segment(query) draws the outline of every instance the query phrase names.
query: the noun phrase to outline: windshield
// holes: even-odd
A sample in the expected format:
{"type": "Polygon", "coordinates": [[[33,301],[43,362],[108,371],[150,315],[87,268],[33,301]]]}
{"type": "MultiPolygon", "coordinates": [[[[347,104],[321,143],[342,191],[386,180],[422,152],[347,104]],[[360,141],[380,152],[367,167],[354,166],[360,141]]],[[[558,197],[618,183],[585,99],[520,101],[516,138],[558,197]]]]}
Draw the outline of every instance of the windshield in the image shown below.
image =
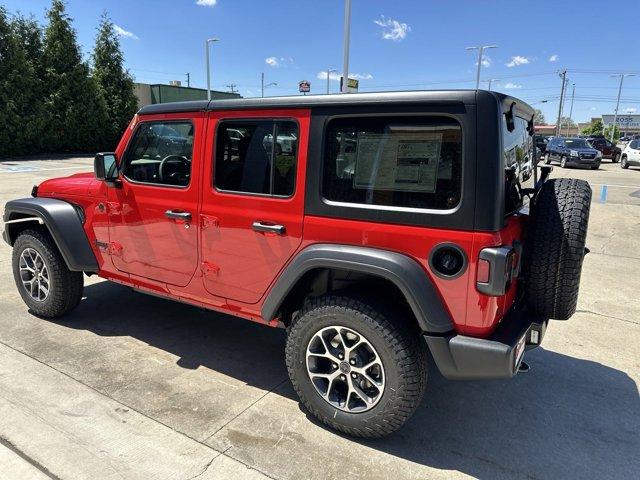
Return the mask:
{"type": "Polygon", "coordinates": [[[591,146],[586,140],[582,139],[566,139],[565,142],[566,146],[570,148],[592,148],[591,146]]]}

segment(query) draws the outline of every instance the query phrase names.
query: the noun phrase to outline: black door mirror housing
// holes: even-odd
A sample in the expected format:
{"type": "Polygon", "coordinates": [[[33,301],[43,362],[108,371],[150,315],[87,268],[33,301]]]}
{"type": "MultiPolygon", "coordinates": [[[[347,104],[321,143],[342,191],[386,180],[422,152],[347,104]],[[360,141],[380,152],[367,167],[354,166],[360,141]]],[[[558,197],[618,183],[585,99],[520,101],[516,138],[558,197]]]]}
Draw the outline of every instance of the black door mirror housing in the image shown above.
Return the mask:
{"type": "Polygon", "coordinates": [[[96,179],[104,181],[115,181],[118,177],[117,158],[115,152],[102,152],[96,154],[94,158],[94,172],[96,179]]]}

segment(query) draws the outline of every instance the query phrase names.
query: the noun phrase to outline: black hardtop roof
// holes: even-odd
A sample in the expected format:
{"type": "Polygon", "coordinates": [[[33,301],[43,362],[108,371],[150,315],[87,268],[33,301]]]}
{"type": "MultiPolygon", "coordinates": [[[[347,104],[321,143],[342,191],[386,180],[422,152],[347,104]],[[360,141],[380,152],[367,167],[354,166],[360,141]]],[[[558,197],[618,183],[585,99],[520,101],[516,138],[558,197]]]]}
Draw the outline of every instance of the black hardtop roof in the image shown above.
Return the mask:
{"type": "Polygon", "coordinates": [[[514,102],[519,112],[528,118],[533,115],[533,109],[521,100],[496,92],[480,90],[425,90],[421,91],[405,91],[318,95],[302,95],[275,97],[224,99],[189,101],[148,105],[143,107],[138,111],[139,115],[203,111],[293,108],[306,108],[332,106],[390,104],[411,104],[415,103],[472,105],[477,103],[477,95],[493,96],[497,101],[503,105],[503,111],[507,111],[514,102]]]}

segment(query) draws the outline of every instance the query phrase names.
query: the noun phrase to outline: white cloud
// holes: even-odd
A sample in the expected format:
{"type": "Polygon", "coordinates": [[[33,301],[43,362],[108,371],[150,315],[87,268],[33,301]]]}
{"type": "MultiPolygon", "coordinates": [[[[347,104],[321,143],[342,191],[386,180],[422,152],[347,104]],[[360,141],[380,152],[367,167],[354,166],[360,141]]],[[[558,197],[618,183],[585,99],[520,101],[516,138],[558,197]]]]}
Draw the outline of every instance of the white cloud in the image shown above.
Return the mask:
{"type": "Polygon", "coordinates": [[[136,40],[140,39],[133,33],[124,29],[116,24],[114,24],[113,27],[116,34],[117,35],[126,38],[130,38],[136,40]]]}
{"type": "MultiPolygon", "coordinates": [[[[349,78],[361,80],[368,80],[373,79],[373,75],[369,73],[362,73],[364,74],[356,73],[349,73],[349,78]]],[[[329,77],[330,81],[340,81],[342,74],[337,72],[330,72],[329,77]]],[[[327,80],[327,71],[322,71],[317,73],[317,78],[321,80],[327,80]]]]}
{"type": "Polygon", "coordinates": [[[508,89],[518,89],[522,88],[522,85],[513,83],[511,82],[507,82],[503,87],[503,88],[508,89]]]}
{"type": "Polygon", "coordinates": [[[517,55],[519,56],[513,56],[510,61],[506,64],[506,66],[511,68],[512,67],[518,66],[530,63],[530,61],[527,57],[521,56],[517,55]]]}
{"type": "Polygon", "coordinates": [[[390,18],[386,18],[382,14],[379,20],[374,20],[373,23],[381,27],[382,27],[382,38],[387,40],[400,41],[406,38],[407,34],[411,31],[411,27],[409,25],[390,18]]]}
{"type": "Polygon", "coordinates": [[[200,6],[211,7],[215,6],[217,4],[217,0],[197,0],[196,3],[196,4],[200,6]]]}
{"type": "Polygon", "coordinates": [[[590,109],[591,111],[595,111],[596,109],[596,107],[591,107],[590,109]]]}
{"type": "Polygon", "coordinates": [[[559,60],[559,56],[558,54],[554,54],[550,56],[548,60],[550,62],[557,62],[559,60]]]}
{"type": "Polygon", "coordinates": [[[631,107],[629,107],[624,110],[627,113],[633,113],[637,112],[637,108],[631,107]]]}
{"type": "MultiPolygon", "coordinates": [[[[492,60],[488,55],[484,54],[482,58],[482,66],[486,68],[490,67],[492,64],[492,60]]],[[[476,67],[478,64],[477,60],[475,63],[476,67]]]]}
{"type": "Polygon", "coordinates": [[[279,67],[288,64],[292,64],[294,60],[290,57],[278,57],[272,56],[265,59],[265,63],[270,66],[276,68],[274,67],[279,67]]]}

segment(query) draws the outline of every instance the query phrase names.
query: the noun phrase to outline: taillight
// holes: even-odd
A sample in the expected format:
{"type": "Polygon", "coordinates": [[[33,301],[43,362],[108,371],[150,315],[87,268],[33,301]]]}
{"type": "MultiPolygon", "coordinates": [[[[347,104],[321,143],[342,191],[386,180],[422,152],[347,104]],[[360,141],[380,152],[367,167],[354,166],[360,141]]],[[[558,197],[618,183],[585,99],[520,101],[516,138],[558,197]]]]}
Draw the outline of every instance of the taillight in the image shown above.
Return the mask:
{"type": "Polygon", "coordinates": [[[493,247],[482,249],[479,255],[476,283],[478,291],[486,295],[495,296],[500,296],[504,295],[510,286],[514,276],[518,274],[519,266],[520,256],[514,248],[506,246],[500,247],[493,247]]]}

